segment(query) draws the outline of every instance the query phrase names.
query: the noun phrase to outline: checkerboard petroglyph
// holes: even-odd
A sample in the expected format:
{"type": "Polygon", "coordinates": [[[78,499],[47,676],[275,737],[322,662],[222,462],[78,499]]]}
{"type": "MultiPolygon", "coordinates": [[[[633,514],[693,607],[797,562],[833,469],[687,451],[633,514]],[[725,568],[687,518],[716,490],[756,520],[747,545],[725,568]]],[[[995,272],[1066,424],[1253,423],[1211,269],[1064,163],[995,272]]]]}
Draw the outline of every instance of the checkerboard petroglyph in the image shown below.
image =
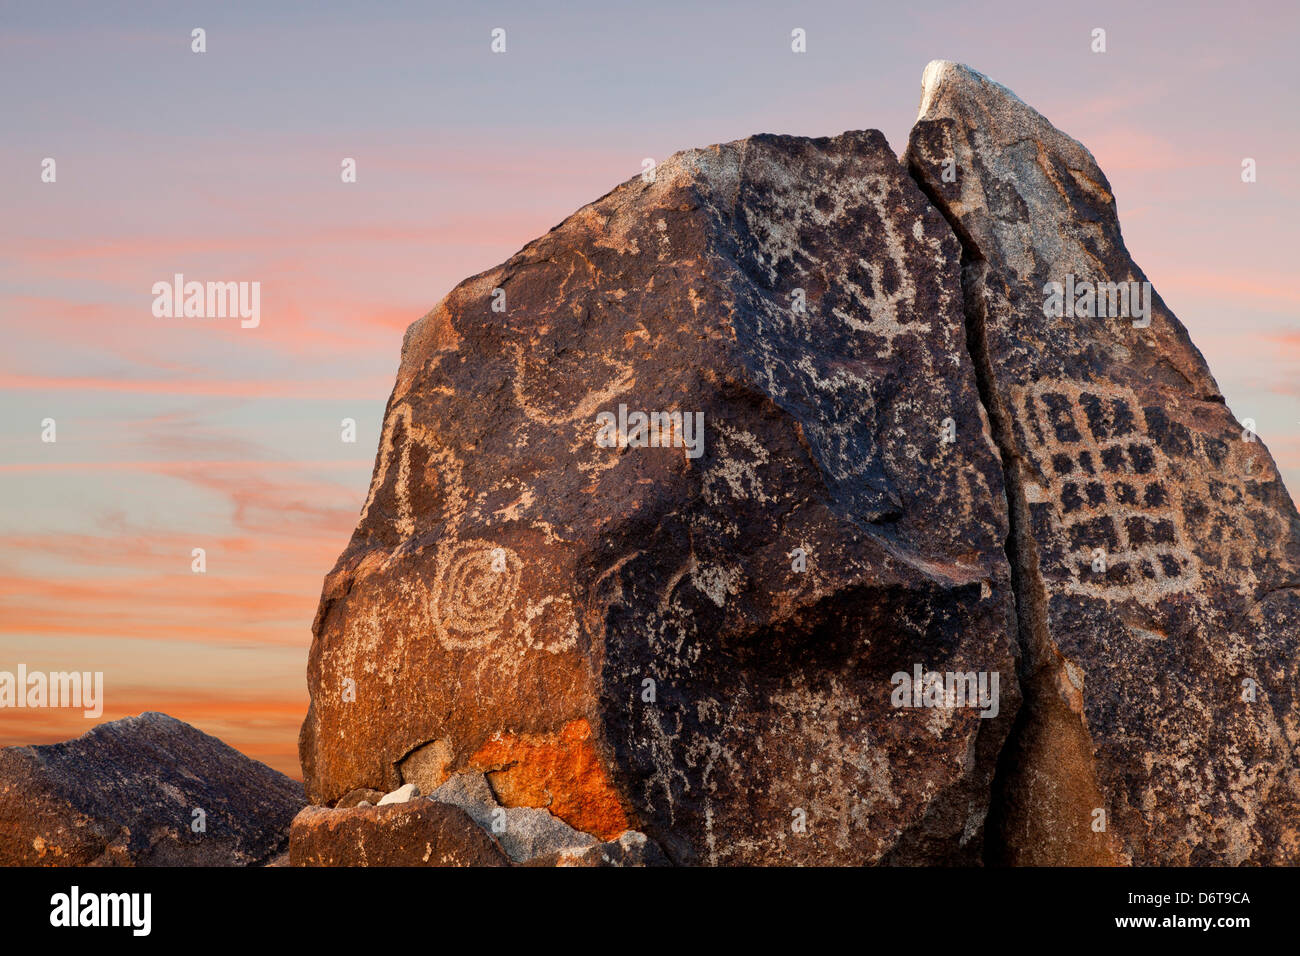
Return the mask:
{"type": "Polygon", "coordinates": [[[1236,590],[1247,594],[1259,585],[1256,571],[1284,530],[1259,490],[1276,474],[1262,443],[1250,441],[1230,417],[1225,423],[1221,405],[1204,416],[1196,427],[1185,424],[1160,404],[1143,403],[1133,390],[1111,383],[1047,379],[1011,390],[1018,435],[1031,465],[1025,488],[1027,501],[1038,516],[1046,509],[1052,532],[1042,559],[1044,571],[1062,582],[1067,592],[1111,599],[1134,598],[1147,603],[1178,593],[1196,594],[1204,576],[1223,577],[1236,590]],[[1093,569],[1098,549],[1105,554],[1105,570],[1093,569]]]}
{"type": "Polygon", "coordinates": [[[1069,591],[1110,598],[1151,597],[1196,588],[1200,578],[1200,563],[1188,545],[1181,508],[1168,473],[1168,459],[1148,434],[1144,412],[1133,391],[1107,383],[1078,383],[1065,380],[1045,380],[1013,391],[1014,409],[1028,456],[1038,470],[1025,485],[1030,505],[1052,505],[1063,553],[1055,570],[1064,576],[1069,591]],[[1103,571],[1093,567],[1098,548],[1107,556],[1103,571]]]}

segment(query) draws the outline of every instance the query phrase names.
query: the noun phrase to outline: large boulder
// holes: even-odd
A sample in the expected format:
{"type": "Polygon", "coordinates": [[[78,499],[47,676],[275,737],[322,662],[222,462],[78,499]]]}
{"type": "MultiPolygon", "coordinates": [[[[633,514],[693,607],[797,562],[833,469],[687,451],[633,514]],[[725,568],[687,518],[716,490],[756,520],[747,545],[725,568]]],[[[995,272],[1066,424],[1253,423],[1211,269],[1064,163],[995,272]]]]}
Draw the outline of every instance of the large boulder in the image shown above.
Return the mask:
{"type": "Polygon", "coordinates": [[[1300,520],[1265,447],[1228,410],[1203,358],[1123,247],[1111,188],[1089,153],[1002,87],[967,68],[939,61],[926,68],[921,112],[901,166],[875,131],[814,140],[768,136],[680,154],[580,211],[497,268],[465,281],[407,333],[366,503],[351,542],[325,583],[308,667],[312,702],[299,742],[309,796],[324,804],[413,784],[424,792],[480,777],[500,807],[537,809],[586,837],[527,861],[620,861],[634,845],[678,863],[1275,863],[1300,861],[1300,673],[1300,520]],[[989,706],[969,706],[962,680],[1000,682],[989,706]]]}
{"type": "Polygon", "coordinates": [[[925,70],[921,110],[906,153],[907,166],[961,236],[970,344],[1006,472],[1013,531],[1010,551],[1018,599],[1026,704],[1003,766],[994,812],[993,856],[1013,863],[1260,864],[1300,862],[1300,520],[1265,446],[1233,416],[1188,332],[1147,282],[1125,248],[1109,183],[1089,152],[1004,88],[965,66],[936,60],[925,70]],[[1123,309],[1125,288],[1140,296],[1123,309]]]}
{"type": "Polygon", "coordinates": [[[352,540],[324,584],[307,671],[312,701],[299,744],[310,799],[329,804],[360,788],[434,790],[458,772],[482,773],[503,806],[543,808],[603,845],[640,830],[677,864],[979,862],[994,765],[1017,709],[1016,646],[1003,479],[965,342],[959,244],[877,131],[819,139],[765,136],[679,154],[579,211],[498,267],[465,281],[407,332],[366,502],[352,540]],[[895,694],[916,672],[967,675],[996,691],[988,707],[945,692],[895,694]],[[635,413],[664,413],[648,437],[635,413]]]}
{"type": "Polygon", "coordinates": [[[60,744],[0,749],[0,865],[191,865],[236,866],[266,863],[287,848],[290,822],[305,803],[302,785],[189,725],[161,713],[152,712],[99,725],[81,737],[60,744]]]}

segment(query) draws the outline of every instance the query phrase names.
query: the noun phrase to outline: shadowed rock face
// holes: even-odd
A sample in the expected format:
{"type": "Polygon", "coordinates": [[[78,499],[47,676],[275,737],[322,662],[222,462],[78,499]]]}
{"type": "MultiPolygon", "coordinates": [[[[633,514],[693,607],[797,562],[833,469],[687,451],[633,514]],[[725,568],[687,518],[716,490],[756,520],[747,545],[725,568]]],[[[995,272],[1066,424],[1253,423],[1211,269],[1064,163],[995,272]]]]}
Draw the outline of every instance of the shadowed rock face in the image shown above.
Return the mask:
{"type": "Polygon", "coordinates": [[[493,270],[466,281],[408,331],[365,507],[351,542],[325,583],[308,667],[312,703],[299,744],[311,800],[327,804],[362,786],[387,791],[411,781],[427,793],[457,771],[482,771],[503,805],[540,807],[603,842],[640,829],[676,863],[978,861],[993,766],[1019,702],[1004,487],[966,347],[957,239],[901,167],[881,135],[871,130],[820,140],[767,136],[676,155],[658,168],[655,182],[626,182],[493,270]],[[984,720],[976,707],[893,708],[891,675],[925,670],[1000,674],[999,715],[984,720]],[[598,414],[627,412],[703,413],[702,446],[599,445],[598,414]]]}
{"type": "Polygon", "coordinates": [[[238,866],[266,862],[286,847],[290,822],[305,802],[300,784],[190,726],[165,715],[152,712],[99,725],[83,736],[60,744],[0,749],[0,865],[179,865],[238,866]],[[195,832],[195,810],[202,810],[203,830],[195,832]]]}
{"type": "Polygon", "coordinates": [[[912,173],[951,221],[964,243],[964,280],[977,368],[1007,471],[1025,672],[1026,705],[1002,766],[992,844],[1009,863],[1294,863],[1300,856],[1300,709],[1296,697],[1300,645],[1300,522],[1268,452],[1229,412],[1204,361],[1173,312],[1152,292],[1149,326],[1127,314],[1044,316],[1047,284],[1147,281],[1124,247],[1110,185],[1088,151],[1000,86],[963,66],[937,61],[926,69],[921,110],[905,158],[912,173]],[[1105,809],[1109,826],[1102,834],[1091,827],[1096,809],[1105,809]]]}

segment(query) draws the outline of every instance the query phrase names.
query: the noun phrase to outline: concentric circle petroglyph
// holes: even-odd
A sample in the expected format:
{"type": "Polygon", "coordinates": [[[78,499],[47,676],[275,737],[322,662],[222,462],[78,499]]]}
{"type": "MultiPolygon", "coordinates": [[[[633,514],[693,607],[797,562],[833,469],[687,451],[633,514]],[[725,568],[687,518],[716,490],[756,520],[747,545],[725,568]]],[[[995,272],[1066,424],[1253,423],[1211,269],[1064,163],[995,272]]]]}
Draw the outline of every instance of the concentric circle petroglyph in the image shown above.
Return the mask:
{"type": "Polygon", "coordinates": [[[431,599],[434,627],[444,646],[462,648],[481,647],[498,637],[518,592],[521,564],[515,552],[487,541],[476,539],[446,544],[439,552],[435,583],[431,599]]]}

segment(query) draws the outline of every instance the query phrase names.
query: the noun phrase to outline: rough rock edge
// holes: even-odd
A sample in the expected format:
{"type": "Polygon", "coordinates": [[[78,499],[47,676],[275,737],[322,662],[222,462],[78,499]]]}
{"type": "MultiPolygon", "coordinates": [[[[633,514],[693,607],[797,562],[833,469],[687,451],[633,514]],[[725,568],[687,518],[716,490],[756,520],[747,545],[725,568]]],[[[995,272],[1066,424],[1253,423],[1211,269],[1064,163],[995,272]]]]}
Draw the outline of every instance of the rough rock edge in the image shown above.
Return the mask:
{"type": "MultiPolygon", "coordinates": [[[[1096,769],[1096,752],[1084,719],[1062,699],[1073,688],[1063,660],[1051,638],[1047,612],[1048,594],[1040,572],[1037,545],[1032,533],[1024,484],[1024,463],[1015,441],[1011,414],[1001,399],[986,339],[984,288],[988,264],[978,244],[943,197],[932,188],[912,151],[910,143],[903,157],[904,167],[934,208],[947,220],[960,244],[962,289],[967,332],[966,342],[975,370],[979,395],[1001,458],[1010,529],[1006,544],[1015,601],[1017,642],[1019,646],[1018,677],[1024,699],[1014,725],[1004,744],[990,789],[990,803],[985,822],[985,864],[1009,863],[1008,848],[999,830],[1008,825],[1003,792],[1022,748],[1061,747],[1067,760],[1046,761],[1060,775],[1048,783],[1090,807],[1105,806],[1096,769]]],[[[1006,87],[963,64],[934,59],[923,71],[919,123],[950,73],[958,72],[994,88],[1052,129],[1050,122],[1006,87]]],[[[1074,863],[1117,866],[1123,862],[1110,840],[1100,852],[1074,863]]],[[[1061,132],[1060,137],[1076,147],[1096,166],[1095,160],[1082,144],[1061,132]]]]}
{"type": "MultiPolygon", "coordinates": [[[[242,762],[245,777],[250,770],[262,779],[253,783],[284,785],[296,795],[299,809],[306,803],[302,784],[243,753],[221,739],[160,711],[146,711],[95,725],[79,736],[52,743],[1,748],[0,752],[17,761],[44,786],[44,793],[64,803],[62,812],[71,816],[70,832],[99,834],[99,854],[74,865],[82,867],[160,865],[150,859],[173,831],[156,827],[149,832],[149,841],[143,853],[131,848],[131,827],[109,816],[95,815],[94,808],[77,804],[74,798],[87,792],[79,784],[69,789],[58,776],[45,779],[39,777],[53,759],[57,763],[64,752],[91,745],[105,738],[162,749],[163,745],[148,736],[151,731],[186,744],[200,744],[212,747],[222,758],[242,762]],[[139,732],[138,740],[131,742],[129,734],[139,732]]],[[[220,862],[189,861],[162,865],[255,867],[282,865],[288,854],[291,816],[273,843],[268,839],[260,853],[241,845],[242,837],[226,847],[230,857],[220,862]]],[[[38,834],[39,862],[22,865],[68,865],[62,848],[38,834]],[[44,859],[46,846],[55,848],[50,859],[44,859]]],[[[119,778],[122,770],[114,767],[119,778]]],[[[166,782],[160,776],[154,782],[166,782]]]]}
{"type": "MultiPolygon", "coordinates": [[[[506,807],[499,803],[485,775],[472,770],[453,775],[431,793],[422,795],[410,784],[382,797],[384,801],[409,787],[417,791],[413,795],[372,806],[359,800],[375,791],[354,790],[332,807],[309,806],[301,812],[325,813],[373,809],[429,800],[458,808],[476,825],[512,864],[533,867],[564,866],[649,866],[670,865],[659,846],[641,831],[627,830],[613,840],[603,841],[591,834],[578,830],[545,809],[528,807],[506,807]],[[494,827],[503,817],[506,824],[505,831],[497,832],[494,827]]],[[[289,866],[287,852],[265,865],[289,866]]]]}

